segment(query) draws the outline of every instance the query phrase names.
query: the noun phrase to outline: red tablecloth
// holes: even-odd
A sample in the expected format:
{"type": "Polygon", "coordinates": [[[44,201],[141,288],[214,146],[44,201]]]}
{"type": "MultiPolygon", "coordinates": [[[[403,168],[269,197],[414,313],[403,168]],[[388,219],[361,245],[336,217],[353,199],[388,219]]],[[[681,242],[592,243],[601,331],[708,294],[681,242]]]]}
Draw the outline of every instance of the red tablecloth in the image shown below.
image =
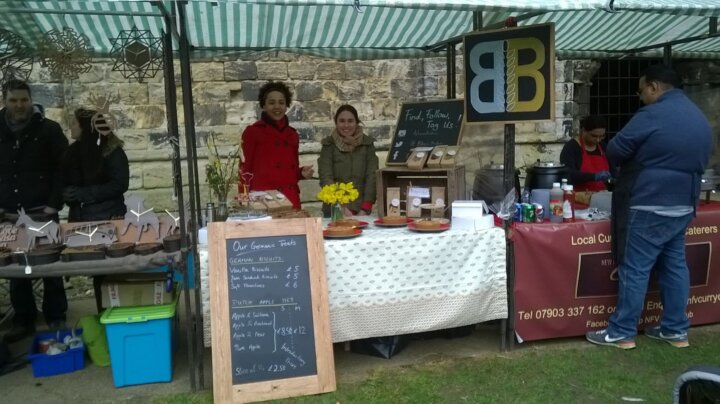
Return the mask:
{"type": "MultiPolygon", "coordinates": [[[[610,251],[610,221],[579,221],[574,223],[555,224],[547,223],[538,224],[518,223],[513,226],[512,239],[514,243],[515,265],[514,299],[515,303],[515,330],[520,340],[532,340],[583,335],[587,330],[605,328],[610,314],[615,310],[617,286],[617,277],[610,251]]],[[[720,268],[717,264],[720,254],[717,247],[720,243],[720,203],[713,202],[700,205],[697,216],[690,225],[686,234],[687,255],[691,278],[691,286],[688,313],[692,325],[720,322],[720,268]]],[[[639,328],[659,322],[661,307],[657,285],[652,278],[639,328]]]]}

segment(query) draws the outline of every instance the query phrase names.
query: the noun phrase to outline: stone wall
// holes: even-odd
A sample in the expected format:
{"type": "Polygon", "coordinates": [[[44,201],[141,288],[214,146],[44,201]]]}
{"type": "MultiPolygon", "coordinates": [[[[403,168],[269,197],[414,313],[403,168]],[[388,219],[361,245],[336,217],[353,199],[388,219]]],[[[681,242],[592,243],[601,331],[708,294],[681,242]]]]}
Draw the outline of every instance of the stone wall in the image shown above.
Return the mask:
{"type": "MultiPolygon", "coordinates": [[[[213,60],[192,62],[194,106],[203,204],[211,199],[203,182],[207,139],[213,133],[222,153],[228,153],[238,145],[242,131],[259,117],[258,88],[269,80],[282,80],[289,84],[295,94],[288,116],[301,135],[301,164],[316,164],[321,139],[329,134],[333,127],[332,116],[339,104],[350,103],[357,108],[367,133],[375,138],[382,167],[402,102],[445,99],[447,84],[445,58],[435,58],[402,60],[340,61],[274,52],[251,60],[213,60]]],[[[92,70],[72,82],[55,79],[44,67],[35,66],[31,78],[34,100],[45,106],[48,116],[67,128],[66,117],[77,106],[92,107],[91,95],[110,95],[118,99],[111,107],[119,122],[119,136],[124,140],[131,163],[131,191],[145,195],[148,205],[160,210],[174,207],[170,158],[171,149],[168,142],[164,84],[161,73],[143,83],[131,82],[111,70],[112,62],[100,60],[94,64],[92,70]]],[[[600,64],[594,61],[579,60],[575,61],[556,61],[555,95],[556,118],[553,122],[516,123],[516,166],[522,169],[539,159],[557,161],[562,144],[577,130],[577,119],[589,112],[589,90],[592,78],[600,64]]],[[[475,124],[464,127],[460,160],[466,167],[468,188],[472,185],[474,170],[493,161],[503,162],[503,124],[475,124]]],[[[692,62],[676,66],[688,82],[687,91],[707,113],[716,130],[720,127],[720,114],[715,106],[720,100],[720,67],[713,63],[692,62]]],[[[301,181],[302,198],[306,207],[317,207],[318,180],[301,181]]],[[[178,93],[178,117],[181,135],[184,131],[179,66],[175,64],[175,82],[178,93]]],[[[460,55],[457,61],[457,96],[462,99],[464,86],[463,61],[460,55]]],[[[187,183],[187,170],[183,163],[183,178],[187,183]]],[[[184,136],[180,145],[185,155],[184,136]]]]}
{"type": "MultiPolygon", "coordinates": [[[[447,82],[445,58],[363,61],[338,61],[275,52],[252,60],[214,60],[192,62],[194,104],[200,176],[203,181],[207,138],[214,133],[223,154],[237,146],[242,131],[259,117],[258,88],[269,80],[287,81],[295,94],[288,114],[293,126],[297,128],[301,137],[301,164],[316,164],[321,141],[333,128],[332,116],[338,106],[348,102],[357,108],[368,134],[375,137],[380,159],[383,164],[401,105],[407,101],[445,99],[447,82]]],[[[144,194],[149,205],[158,209],[173,208],[171,168],[165,107],[164,84],[160,74],[144,83],[130,82],[111,70],[112,62],[100,60],[94,64],[92,70],[72,82],[55,79],[44,67],[36,66],[30,79],[34,101],[44,105],[48,116],[67,128],[66,117],[78,106],[92,107],[91,95],[108,95],[119,98],[110,108],[119,121],[118,135],[124,140],[131,163],[131,192],[144,194]]],[[[556,66],[556,118],[554,122],[516,124],[516,166],[523,167],[537,160],[557,160],[560,149],[571,133],[574,118],[587,109],[587,93],[583,86],[591,75],[592,62],[557,61],[556,66]]],[[[474,170],[492,161],[503,162],[502,124],[466,126],[463,133],[461,160],[466,166],[468,187],[472,184],[474,170]]],[[[306,206],[316,207],[317,180],[301,181],[302,198],[306,206]]],[[[175,64],[180,132],[184,132],[179,67],[175,64]]],[[[457,60],[458,80],[458,97],[463,97],[463,62],[461,57],[457,60]]],[[[210,199],[204,183],[201,188],[203,203],[210,199]]],[[[187,181],[187,170],[183,164],[183,179],[187,181]]],[[[184,156],[185,142],[183,137],[181,144],[184,156]]]]}

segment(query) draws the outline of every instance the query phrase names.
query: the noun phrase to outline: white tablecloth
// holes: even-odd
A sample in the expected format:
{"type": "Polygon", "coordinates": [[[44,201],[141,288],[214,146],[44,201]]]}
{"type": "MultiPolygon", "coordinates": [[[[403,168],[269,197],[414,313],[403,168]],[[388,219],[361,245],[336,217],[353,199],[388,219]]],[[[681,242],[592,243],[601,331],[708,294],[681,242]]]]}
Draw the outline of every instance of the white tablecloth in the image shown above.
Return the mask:
{"type": "Polygon", "coordinates": [[[506,264],[504,231],[499,228],[477,231],[450,230],[440,233],[417,233],[404,228],[379,228],[370,224],[358,238],[325,241],[326,268],[328,281],[331,324],[333,341],[337,342],[377,336],[395,335],[450,328],[496,319],[507,318],[506,264]]]}
{"type": "MultiPolygon", "coordinates": [[[[504,230],[498,228],[476,231],[449,230],[441,233],[417,233],[404,228],[378,228],[371,223],[360,236],[351,239],[325,240],[326,271],[328,282],[332,337],[334,342],[452,328],[497,319],[508,318],[504,230]]],[[[205,335],[205,346],[210,345],[210,308],[207,290],[207,254],[202,247],[199,251],[205,335]]],[[[371,222],[374,218],[358,218],[371,222]]]]}

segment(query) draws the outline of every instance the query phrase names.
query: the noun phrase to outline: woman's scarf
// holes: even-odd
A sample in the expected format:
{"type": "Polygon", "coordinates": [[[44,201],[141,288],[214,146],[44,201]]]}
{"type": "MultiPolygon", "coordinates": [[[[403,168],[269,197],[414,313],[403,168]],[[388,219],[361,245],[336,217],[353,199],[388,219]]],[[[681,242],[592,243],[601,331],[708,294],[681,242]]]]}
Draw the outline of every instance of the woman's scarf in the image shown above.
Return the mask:
{"type": "Polygon", "coordinates": [[[331,135],[337,148],[343,152],[352,152],[354,149],[356,147],[362,143],[363,135],[363,131],[361,126],[357,126],[356,130],[351,136],[347,137],[343,137],[338,133],[337,129],[333,129],[332,133],[331,135]]]}

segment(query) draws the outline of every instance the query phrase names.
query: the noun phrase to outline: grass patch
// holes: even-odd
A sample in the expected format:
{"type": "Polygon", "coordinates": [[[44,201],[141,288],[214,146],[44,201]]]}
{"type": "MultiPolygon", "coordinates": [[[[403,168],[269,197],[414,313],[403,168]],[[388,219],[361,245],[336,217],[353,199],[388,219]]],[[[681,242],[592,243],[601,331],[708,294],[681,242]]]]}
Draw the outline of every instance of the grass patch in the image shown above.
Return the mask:
{"type": "MultiPolygon", "coordinates": [[[[370,372],[364,381],[353,383],[338,383],[338,391],[323,395],[301,397],[275,401],[277,403],[444,403],[599,403],[622,402],[623,397],[641,398],[647,403],[667,403],[672,401],[672,389],[676,378],[684,370],[692,365],[705,364],[720,366],[720,327],[692,328],[690,334],[691,348],[677,349],[667,344],[640,336],[636,350],[626,351],[608,347],[600,347],[579,341],[571,344],[554,345],[545,343],[529,344],[507,353],[499,353],[483,358],[441,358],[407,366],[386,368],[370,372]]],[[[211,393],[178,395],[161,398],[153,403],[212,403],[211,393]]]]}

